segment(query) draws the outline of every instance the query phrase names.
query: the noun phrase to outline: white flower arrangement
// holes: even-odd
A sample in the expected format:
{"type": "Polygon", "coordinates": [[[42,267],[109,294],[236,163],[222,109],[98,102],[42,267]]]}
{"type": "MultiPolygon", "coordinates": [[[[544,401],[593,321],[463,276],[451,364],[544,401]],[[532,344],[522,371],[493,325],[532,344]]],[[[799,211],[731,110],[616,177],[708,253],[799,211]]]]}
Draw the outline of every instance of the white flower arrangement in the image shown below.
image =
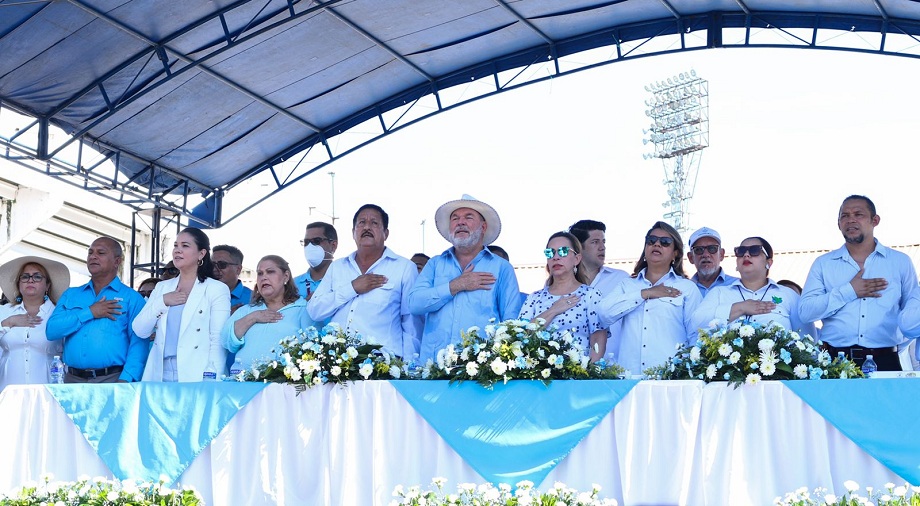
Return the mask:
{"type": "Polygon", "coordinates": [[[906,483],[897,487],[894,483],[886,483],[883,489],[876,490],[871,487],[866,487],[866,495],[860,495],[861,486],[854,481],[848,480],[843,483],[847,491],[844,495],[837,497],[821,487],[810,492],[807,487],[802,487],[774,500],[774,505],[779,506],[920,506],[920,487],[906,483]]]}
{"type": "Polygon", "coordinates": [[[309,387],[332,383],[344,383],[348,381],[375,379],[400,379],[403,362],[381,350],[381,345],[369,344],[358,334],[345,332],[337,324],[331,323],[320,330],[313,327],[300,330],[296,335],[283,338],[272,352],[277,358],[259,361],[230,380],[292,383],[309,387]]]}
{"type": "Polygon", "coordinates": [[[474,380],[488,389],[498,382],[506,382],[513,379],[539,380],[548,383],[555,379],[615,379],[625,372],[619,365],[602,362],[590,363],[588,355],[568,331],[559,332],[553,327],[548,327],[543,319],[529,320],[509,320],[496,324],[485,325],[484,336],[479,327],[472,327],[463,333],[460,346],[452,344],[438,352],[436,361],[429,360],[423,373],[424,378],[458,381],[474,380]]]}
{"type": "Polygon", "coordinates": [[[709,329],[700,329],[698,342],[692,345],[679,346],[675,355],[665,364],[645,370],[646,375],[653,378],[668,379],[698,379],[706,381],[726,381],[737,386],[744,384],[756,384],[761,381],[776,380],[862,377],[862,373],[853,362],[847,359],[832,359],[811,336],[788,331],[775,321],[764,327],[760,324],[737,321],[727,325],[717,320],[710,323],[709,329]]]}
{"type": "Polygon", "coordinates": [[[45,474],[38,483],[27,483],[19,489],[8,494],[0,494],[0,506],[35,506],[39,505],[60,506],[96,505],[119,506],[199,506],[204,504],[202,497],[194,488],[186,487],[179,489],[172,489],[167,486],[165,476],[158,482],[141,482],[134,480],[121,481],[102,477],[80,477],[77,481],[71,482],[53,481],[53,475],[45,474]]]}
{"type": "Polygon", "coordinates": [[[574,506],[614,506],[618,504],[616,500],[599,498],[600,486],[595,484],[590,492],[573,490],[560,482],[556,482],[553,487],[543,492],[533,489],[533,482],[525,481],[519,482],[513,488],[506,484],[499,484],[497,487],[491,483],[478,485],[470,483],[458,484],[456,492],[448,493],[444,489],[447,480],[443,478],[436,478],[431,481],[433,486],[425,491],[419,486],[406,487],[399,485],[393,491],[394,499],[390,502],[390,506],[463,506],[467,505],[490,506],[514,506],[561,505],[574,506]]]}

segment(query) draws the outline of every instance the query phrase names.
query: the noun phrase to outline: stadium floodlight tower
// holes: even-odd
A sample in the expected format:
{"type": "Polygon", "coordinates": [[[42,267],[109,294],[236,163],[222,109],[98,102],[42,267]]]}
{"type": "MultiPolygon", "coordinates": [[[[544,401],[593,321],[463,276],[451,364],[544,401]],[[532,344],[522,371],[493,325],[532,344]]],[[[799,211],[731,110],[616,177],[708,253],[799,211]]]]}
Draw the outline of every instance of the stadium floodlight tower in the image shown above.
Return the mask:
{"type": "Polygon", "coordinates": [[[708,81],[697,76],[694,69],[645,86],[645,90],[652,94],[652,98],[644,100],[647,107],[646,115],[652,119],[650,127],[643,130],[643,144],[653,146],[653,152],[643,154],[644,159],[661,159],[664,168],[668,199],[662,204],[668,211],[662,216],[680,232],[689,230],[689,205],[693,195],[702,156],[702,150],[709,145],[708,81]]]}

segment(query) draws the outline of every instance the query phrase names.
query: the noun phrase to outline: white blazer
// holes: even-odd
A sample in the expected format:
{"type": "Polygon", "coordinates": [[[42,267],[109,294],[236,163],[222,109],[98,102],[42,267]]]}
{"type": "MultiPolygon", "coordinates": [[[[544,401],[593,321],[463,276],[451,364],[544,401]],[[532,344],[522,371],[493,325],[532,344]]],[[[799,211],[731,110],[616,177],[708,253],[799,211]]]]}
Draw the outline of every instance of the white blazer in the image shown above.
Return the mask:
{"type": "MultiPolygon", "coordinates": [[[[207,277],[203,282],[196,281],[190,293],[182,313],[177,349],[178,381],[183,382],[196,382],[202,380],[202,375],[209,362],[213,360],[219,376],[225,368],[227,351],[221,343],[221,330],[230,314],[230,295],[228,287],[224,283],[207,277]]],[[[156,336],[149,353],[142,381],[163,381],[163,360],[169,307],[164,303],[163,295],[177,289],[179,277],[157,283],[144,307],[132,323],[133,330],[141,338],[148,339],[155,330],[156,336]]]]}

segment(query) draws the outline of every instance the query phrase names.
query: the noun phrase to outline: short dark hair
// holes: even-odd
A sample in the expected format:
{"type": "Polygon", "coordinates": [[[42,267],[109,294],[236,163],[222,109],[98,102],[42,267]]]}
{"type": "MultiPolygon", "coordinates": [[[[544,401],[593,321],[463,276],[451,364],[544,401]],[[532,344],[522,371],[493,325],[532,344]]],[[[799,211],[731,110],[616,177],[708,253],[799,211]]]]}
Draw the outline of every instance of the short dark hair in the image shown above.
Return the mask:
{"type": "Polygon", "coordinates": [[[363,210],[368,209],[376,210],[381,216],[383,223],[383,228],[388,229],[389,216],[381,207],[375,204],[363,204],[355,213],[353,219],[353,229],[355,228],[357,221],[357,217],[363,210]]]}
{"type": "Polygon", "coordinates": [[[872,200],[865,196],[861,195],[851,195],[844,199],[844,203],[848,201],[855,200],[861,200],[865,202],[870,212],[870,217],[875,217],[877,214],[876,207],[872,200]]]}
{"type": "Polygon", "coordinates": [[[215,252],[222,251],[227,252],[235,263],[242,264],[244,259],[243,253],[236,247],[229,245],[219,245],[212,248],[212,253],[217,253],[215,252]]]}
{"type": "Polygon", "coordinates": [[[426,260],[430,260],[430,257],[427,255],[423,253],[414,253],[411,258],[420,257],[424,258],[426,260]]]}
{"type": "Polygon", "coordinates": [[[324,222],[312,222],[306,226],[307,229],[314,228],[323,228],[325,238],[331,241],[337,241],[337,232],[334,226],[328,223],[324,222]]]}
{"type": "Polygon", "coordinates": [[[605,224],[599,221],[591,220],[581,220],[570,226],[568,232],[575,236],[579,241],[583,243],[588,240],[591,231],[598,230],[606,233],[606,228],[605,224]]]}
{"type": "Polygon", "coordinates": [[[509,256],[506,250],[500,246],[493,244],[491,244],[486,247],[490,250],[489,251],[510,262],[509,256]]]}

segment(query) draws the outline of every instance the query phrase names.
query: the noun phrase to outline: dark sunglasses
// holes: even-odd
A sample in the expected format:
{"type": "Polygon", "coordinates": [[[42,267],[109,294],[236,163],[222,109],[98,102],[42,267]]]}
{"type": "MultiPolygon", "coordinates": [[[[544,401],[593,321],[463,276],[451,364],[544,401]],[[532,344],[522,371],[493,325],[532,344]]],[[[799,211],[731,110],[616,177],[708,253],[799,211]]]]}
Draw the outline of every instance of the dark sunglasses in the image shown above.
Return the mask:
{"type": "Polygon", "coordinates": [[[734,252],[736,257],[742,257],[746,254],[748,254],[752,257],[758,257],[764,252],[763,245],[753,245],[751,246],[739,246],[734,248],[734,252]]]}
{"type": "Polygon", "coordinates": [[[551,248],[547,248],[543,251],[547,259],[552,259],[558,251],[559,258],[565,258],[571,252],[571,248],[567,246],[563,246],[557,249],[551,248]]]}
{"type": "Polygon", "coordinates": [[[316,237],[311,239],[304,239],[299,241],[302,246],[306,246],[308,244],[312,244],[316,246],[320,245],[325,241],[331,241],[330,239],[323,237],[316,237]]]}
{"type": "Polygon", "coordinates": [[[168,275],[177,276],[179,275],[179,269],[175,267],[168,267],[163,269],[163,273],[168,275]]]}
{"type": "Polygon", "coordinates": [[[667,247],[671,246],[674,242],[673,238],[667,237],[662,237],[651,235],[646,236],[646,244],[650,246],[655,244],[660,243],[662,247],[667,247]]]}
{"type": "Polygon", "coordinates": [[[142,290],[144,291],[139,291],[139,294],[144,297],[147,298],[149,298],[152,293],[152,290],[142,290]]]}
{"type": "Polygon", "coordinates": [[[218,269],[223,270],[227,268],[227,267],[232,265],[236,266],[241,264],[223,261],[215,261],[217,262],[213,262],[213,263],[218,269]]]}
{"type": "Polygon", "coordinates": [[[710,254],[715,254],[719,251],[720,247],[719,245],[708,245],[706,246],[698,246],[692,248],[693,253],[698,256],[703,254],[704,250],[710,254]]]}
{"type": "Polygon", "coordinates": [[[40,273],[28,274],[24,273],[20,275],[19,280],[21,282],[30,282],[39,283],[44,280],[44,276],[40,273]]]}

